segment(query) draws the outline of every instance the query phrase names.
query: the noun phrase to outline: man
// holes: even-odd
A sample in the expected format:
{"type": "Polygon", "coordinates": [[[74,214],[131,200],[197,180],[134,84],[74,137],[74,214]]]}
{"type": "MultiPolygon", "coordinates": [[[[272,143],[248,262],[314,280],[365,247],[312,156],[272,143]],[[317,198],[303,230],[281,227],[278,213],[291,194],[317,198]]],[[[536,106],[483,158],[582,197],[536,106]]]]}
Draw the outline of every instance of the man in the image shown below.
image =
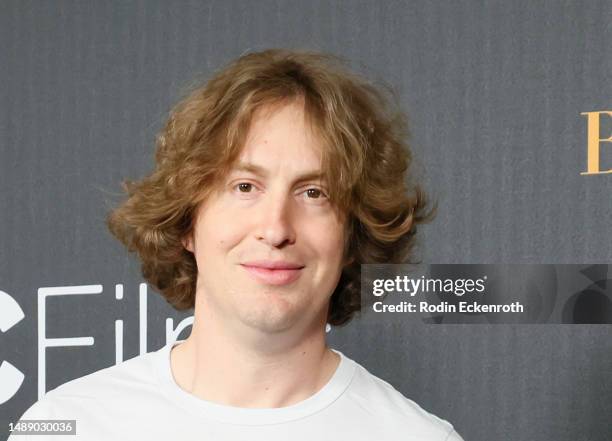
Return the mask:
{"type": "Polygon", "coordinates": [[[108,217],[109,229],[132,251],[139,252],[144,278],[178,309],[194,308],[194,323],[188,339],[65,384],[48,393],[21,418],[77,419],[77,439],[286,440],[462,440],[450,424],[428,413],[348,357],[326,346],[325,327],[346,323],[359,309],[359,272],[361,263],[400,263],[408,256],[417,224],[425,220],[425,201],[418,187],[408,192],[406,174],[410,160],[402,126],[378,90],[342,68],[334,58],[312,53],[273,50],[242,56],[176,107],[158,139],[156,171],[138,183],[126,183],[128,199],[108,217]]]}

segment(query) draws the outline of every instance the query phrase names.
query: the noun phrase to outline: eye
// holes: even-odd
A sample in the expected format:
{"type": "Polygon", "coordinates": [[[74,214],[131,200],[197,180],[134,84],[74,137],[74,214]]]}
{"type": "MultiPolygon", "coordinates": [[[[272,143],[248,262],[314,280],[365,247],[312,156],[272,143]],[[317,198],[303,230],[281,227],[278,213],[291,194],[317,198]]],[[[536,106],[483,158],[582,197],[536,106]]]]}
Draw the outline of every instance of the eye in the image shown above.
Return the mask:
{"type": "Polygon", "coordinates": [[[306,190],[306,194],[308,195],[310,199],[322,199],[327,197],[323,192],[323,191],[317,188],[310,188],[306,190]]]}
{"type": "Polygon", "coordinates": [[[250,193],[252,189],[253,185],[253,184],[246,182],[241,182],[234,186],[234,188],[237,188],[240,193],[250,193]]]}

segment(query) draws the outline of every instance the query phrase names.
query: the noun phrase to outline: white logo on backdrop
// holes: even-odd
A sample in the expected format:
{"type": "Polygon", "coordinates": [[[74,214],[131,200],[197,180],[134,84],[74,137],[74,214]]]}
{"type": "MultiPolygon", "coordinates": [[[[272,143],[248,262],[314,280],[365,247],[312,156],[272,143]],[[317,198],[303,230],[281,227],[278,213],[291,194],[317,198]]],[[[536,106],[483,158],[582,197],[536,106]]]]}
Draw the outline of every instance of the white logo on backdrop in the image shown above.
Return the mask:
{"type": "MultiPolygon", "coordinates": [[[[94,295],[103,293],[103,285],[92,285],[49,287],[42,287],[38,289],[38,304],[37,331],[38,341],[37,347],[38,355],[38,399],[42,398],[46,392],[46,354],[47,348],[56,347],[93,346],[95,342],[93,336],[50,338],[46,337],[46,312],[47,298],[54,297],[77,295],[94,295]]],[[[0,405],[6,402],[15,395],[23,383],[25,376],[21,371],[7,361],[3,361],[0,365],[0,405]]],[[[0,290],[0,331],[5,332],[11,328],[25,317],[24,312],[16,301],[6,293],[0,290]]],[[[146,283],[140,283],[139,288],[139,351],[141,355],[147,353],[147,287],[146,283]]],[[[180,321],[175,327],[173,318],[166,318],[165,323],[166,344],[176,341],[184,329],[193,324],[193,317],[189,316],[180,321]]],[[[123,320],[115,320],[115,365],[123,362],[123,320]]],[[[123,285],[118,283],[115,287],[115,298],[119,300],[123,299],[123,285]]]]}
{"type": "MultiPolygon", "coordinates": [[[[24,380],[25,376],[20,370],[7,361],[0,362],[0,404],[4,403],[14,396],[21,386],[24,380]]],[[[6,292],[0,291],[0,332],[5,333],[23,319],[25,316],[23,311],[17,302],[6,292]]]]}

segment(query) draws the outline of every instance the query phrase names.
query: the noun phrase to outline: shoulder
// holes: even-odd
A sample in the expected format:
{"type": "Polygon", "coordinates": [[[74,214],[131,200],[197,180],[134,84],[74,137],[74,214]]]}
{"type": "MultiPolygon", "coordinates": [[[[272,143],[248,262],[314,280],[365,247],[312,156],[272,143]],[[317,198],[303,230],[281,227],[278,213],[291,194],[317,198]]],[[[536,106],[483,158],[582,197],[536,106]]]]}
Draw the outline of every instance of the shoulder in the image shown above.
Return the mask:
{"type": "Polygon", "coordinates": [[[96,408],[104,407],[111,403],[128,403],[132,401],[146,399],[147,395],[154,395],[157,390],[154,358],[157,353],[151,352],[128,360],[116,365],[101,369],[92,373],[67,382],[48,392],[25,412],[21,419],[57,419],[67,418],[72,415],[81,415],[86,412],[95,412],[96,408]]]}
{"type": "Polygon", "coordinates": [[[452,425],[446,421],[425,410],[414,401],[406,397],[387,382],[371,373],[361,365],[353,361],[355,365],[355,373],[350,386],[347,390],[347,398],[360,408],[366,409],[369,416],[375,418],[379,423],[395,433],[408,433],[416,435],[415,439],[443,441],[463,441],[452,425]]]}

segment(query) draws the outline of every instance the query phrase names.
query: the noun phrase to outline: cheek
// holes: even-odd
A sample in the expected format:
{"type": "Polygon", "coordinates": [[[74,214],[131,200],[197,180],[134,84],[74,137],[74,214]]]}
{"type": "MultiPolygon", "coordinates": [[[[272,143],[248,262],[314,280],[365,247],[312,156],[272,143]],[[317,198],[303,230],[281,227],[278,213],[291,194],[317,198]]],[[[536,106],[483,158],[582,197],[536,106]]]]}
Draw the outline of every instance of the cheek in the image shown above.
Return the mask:
{"type": "Polygon", "coordinates": [[[344,244],[344,231],[341,226],[335,225],[327,225],[314,231],[311,231],[310,237],[317,250],[320,257],[331,264],[342,260],[344,244]]]}
{"type": "Polygon", "coordinates": [[[226,219],[222,217],[210,217],[200,224],[196,238],[197,243],[198,259],[203,261],[211,259],[216,259],[210,264],[220,263],[219,258],[226,254],[240,242],[244,236],[244,226],[239,222],[230,222],[226,219]]]}
{"type": "Polygon", "coordinates": [[[217,254],[228,252],[239,243],[244,236],[240,230],[234,226],[228,226],[227,228],[221,229],[216,229],[208,235],[206,242],[206,246],[208,246],[215,250],[217,254]]]}

